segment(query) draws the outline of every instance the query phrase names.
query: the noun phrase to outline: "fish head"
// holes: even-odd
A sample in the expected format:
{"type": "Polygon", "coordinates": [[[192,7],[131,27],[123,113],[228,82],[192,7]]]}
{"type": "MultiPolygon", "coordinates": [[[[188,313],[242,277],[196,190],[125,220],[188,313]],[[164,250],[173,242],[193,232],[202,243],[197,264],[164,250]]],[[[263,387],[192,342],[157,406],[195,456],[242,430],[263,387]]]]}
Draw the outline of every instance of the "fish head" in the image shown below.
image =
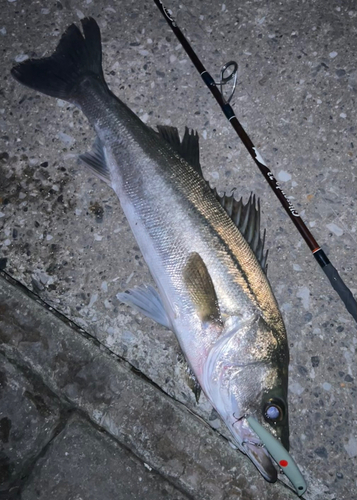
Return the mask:
{"type": "Polygon", "coordinates": [[[277,439],[281,442],[287,451],[289,450],[289,436],[288,409],[286,400],[281,394],[281,387],[277,386],[271,391],[261,393],[258,405],[252,404],[248,407],[249,401],[244,401],[247,406],[243,416],[238,417],[238,414],[234,413],[238,418],[235,420],[228,415],[226,421],[233,436],[235,442],[239,443],[239,448],[249,457],[266,480],[274,483],[277,479],[277,471],[267,448],[264,446],[265,444],[250,425],[247,418],[252,416],[256,420],[277,439]]]}
{"type": "Polygon", "coordinates": [[[247,418],[253,417],[289,450],[288,404],[287,399],[288,369],[288,350],[285,331],[276,331],[276,325],[270,326],[261,316],[253,320],[244,323],[237,318],[231,318],[226,323],[221,337],[209,354],[205,368],[205,381],[208,385],[208,395],[216,409],[228,427],[239,449],[248,455],[266,480],[273,482],[277,480],[277,472],[271,457],[264,444],[248,423],[247,418]]]}

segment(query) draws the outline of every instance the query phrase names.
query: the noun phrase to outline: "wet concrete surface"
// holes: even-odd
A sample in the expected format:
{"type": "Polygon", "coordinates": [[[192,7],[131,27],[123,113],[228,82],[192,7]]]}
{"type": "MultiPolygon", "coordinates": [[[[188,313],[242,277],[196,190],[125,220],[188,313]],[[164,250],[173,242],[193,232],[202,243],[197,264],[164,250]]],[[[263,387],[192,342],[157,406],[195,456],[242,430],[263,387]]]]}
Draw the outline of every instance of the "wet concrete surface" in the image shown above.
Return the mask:
{"type": "Polygon", "coordinates": [[[127,450],[121,447],[102,432],[98,432],[87,422],[81,418],[75,417],[69,420],[67,426],[57,438],[52,442],[49,450],[37,463],[32,475],[23,492],[22,499],[27,500],[43,499],[96,498],[115,499],[119,498],[128,499],[137,499],[160,500],[169,498],[173,500],[187,500],[189,497],[181,493],[151,469],[148,465],[141,462],[127,450]]]}
{"type": "Polygon", "coordinates": [[[4,496],[8,491],[15,498],[101,498],[115,498],[115,493],[124,499],[139,498],[163,498],[167,489],[166,498],[222,499],[227,498],[268,499],[272,493],[276,499],[295,498],[294,494],[282,484],[269,485],[269,489],[252,464],[240,453],[230,447],[228,441],[180,403],[171,398],[131,366],[78,328],[71,327],[66,320],[36,301],[35,297],[3,278],[0,282],[1,318],[0,329],[1,353],[5,357],[4,372],[12,384],[8,390],[12,395],[13,403],[9,405],[8,398],[3,399],[2,418],[15,427],[6,434],[10,445],[4,448],[3,461],[9,471],[15,471],[4,486],[4,496]],[[16,436],[23,433],[20,420],[32,439],[21,440],[16,436]],[[21,380],[12,374],[17,369],[27,374],[29,379],[21,380]],[[26,389],[33,379],[37,380],[37,393],[26,389]],[[39,390],[41,380],[48,386],[39,390]],[[52,392],[53,402],[46,400],[52,392]],[[17,419],[12,418],[15,406],[17,419]],[[39,419],[45,413],[47,421],[39,419]],[[128,476],[127,468],[134,469],[128,476]],[[32,394],[29,404],[27,394],[32,394]],[[26,422],[31,419],[31,428],[26,422]],[[255,481],[248,480],[254,475],[255,481]]]}
{"type": "MultiPolygon", "coordinates": [[[[201,160],[206,178],[220,190],[237,188],[237,194],[246,196],[253,190],[262,200],[262,225],[267,227],[268,275],[287,325],[291,354],[289,391],[291,451],[310,483],[306,498],[350,500],[354,497],[357,448],[355,362],[356,326],[228,124],[154,4],[139,5],[127,0],[121,4],[81,1],[30,4],[3,1],[0,38],[3,49],[0,118],[1,205],[0,262],[5,271],[96,339],[96,352],[112,352],[169,396],[202,418],[224,436],[229,436],[204,396],[198,406],[184,379],[185,368],[175,335],[117,302],[116,293],[152,280],[112,190],[85,171],[76,158],[91,147],[94,135],[80,111],[60,100],[52,99],[22,87],[12,80],[9,71],[13,64],[29,57],[40,57],[52,51],[66,26],[88,14],[96,18],[102,30],[105,74],[112,90],[153,128],[157,123],[196,128],[200,134],[201,160]]],[[[220,66],[232,58],[239,62],[238,87],[232,104],[240,120],[288,195],[354,294],[356,269],[356,128],[355,124],[357,77],[353,38],[357,15],[354,2],[319,2],[313,4],[248,2],[216,4],[209,2],[171,2],[170,6],[208,70],[218,78],[220,66]]],[[[65,398],[70,398],[70,379],[82,369],[101,377],[102,360],[99,355],[93,365],[70,345],[61,353],[58,363],[65,365],[74,356],[73,365],[57,390],[52,384],[51,371],[41,373],[42,383],[56,393],[66,387],[65,398]]],[[[248,461],[235,452],[239,464],[245,464],[248,482],[258,488],[251,498],[277,498],[278,487],[266,484],[248,461]]],[[[98,391],[110,399],[97,402],[94,390],[88,390],[92,413],[116,401],[116,393],[108,395],[104,381],[98,391]]],[[[45,446],[58,422],[53,416],[47,434],[39,436],[39,448],[45,446]]],[[[32,316],[23,330],[37,331],[32,316]]],[[[21,367],[27,352],[21,352],[16,362],[21,367]]],[[[188,489],[194,498],[201,498],[195,490],[188,489]]],[[[40,360],[30,369],[39,372],[40,360]]],[[[133,445],[139,457],[142,449],[133,445]]],[[[75,331],[73,339],[82,333],[75,331]]]]}
{"type": "Polygon", "coordinates": [[[0,473],[1,480],[0,491],[0,498],[10,492],[14,493],[20,490],[27,473],[32,467],[33,462],[52,438],[61,420],[61,407],[56,397],[39,378],[34,376],[26,366],[9,362],[2,353],[0,356],[1,376],[0,424],[1,434],[0,473]]]}

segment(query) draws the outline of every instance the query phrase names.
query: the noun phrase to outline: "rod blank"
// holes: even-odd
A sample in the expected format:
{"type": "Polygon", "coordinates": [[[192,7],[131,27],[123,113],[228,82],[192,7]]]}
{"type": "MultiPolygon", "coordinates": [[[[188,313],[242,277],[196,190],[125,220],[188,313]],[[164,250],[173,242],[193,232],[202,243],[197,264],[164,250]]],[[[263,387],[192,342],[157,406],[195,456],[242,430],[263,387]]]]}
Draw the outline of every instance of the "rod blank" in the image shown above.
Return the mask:
{"type": "Polygon", "coordinates": [[[320,266],[326,275],[334,289],[338,294],[348,311],[357,323],[357,303],[348,287],[345,284],[335,268],[331,263],[298,213],[282,190],[273,174],[266,165],[250,138],[241,125],[229,103],[225,101],[223,96],[212,77],[207,71],[201,62],[185,37],[177,25],[171,14],[160,0],[153,0],[171,28],[199,73],[204,82],[220,106],[223,112],[252,157],[261,172],[267,181],[297,229],[312,252],[320,266]]]}

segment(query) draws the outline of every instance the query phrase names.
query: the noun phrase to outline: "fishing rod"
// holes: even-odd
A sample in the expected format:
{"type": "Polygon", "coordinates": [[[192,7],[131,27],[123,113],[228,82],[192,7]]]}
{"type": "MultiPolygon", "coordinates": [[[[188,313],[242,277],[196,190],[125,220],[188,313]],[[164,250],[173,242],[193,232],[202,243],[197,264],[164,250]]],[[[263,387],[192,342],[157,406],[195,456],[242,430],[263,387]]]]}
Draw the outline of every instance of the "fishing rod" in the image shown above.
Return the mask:
{"type": "Polygon", "coordinates": [[[233,95],[235,89],[236,77],[238,66],[233,60],[222,67],[221,74],[221,81],[217,84],[206,70],[180,29],[177,25],[170,11],[162,4],[160,0],[153,0],[159,9],[199,73],[204,82],[217,101],[226,117],[242,141],[261,172],[279,200],[295,226],[303,238],[310,249],[316,260],[326,275],[334,289],[340,297],[348,311],[357,323],[357,303],[348,287],[346,286],[335,267],[332,264],[325,253],[319,245],[310,231],[280,186],[275,177],[265,163],[262,157],[257,149],[238,120],[232,108],[229,103],[233,95]],[[232,79],[234,78],[233,90],[228,100],[223,97],[222,86],[232,79]],[[224,74],[229,68],[231,72],[226,78],[224,74]],[[217,87],[220,86],[221,90],[217,87]]]}

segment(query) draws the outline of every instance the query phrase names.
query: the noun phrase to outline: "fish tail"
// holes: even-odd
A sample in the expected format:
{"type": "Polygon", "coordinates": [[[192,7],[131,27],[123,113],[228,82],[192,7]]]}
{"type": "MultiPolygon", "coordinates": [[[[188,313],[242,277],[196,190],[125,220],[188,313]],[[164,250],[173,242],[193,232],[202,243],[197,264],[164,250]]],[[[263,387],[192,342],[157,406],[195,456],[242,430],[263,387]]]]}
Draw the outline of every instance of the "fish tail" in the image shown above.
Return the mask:
{"type": "Polygon", "coordinates": [[[29,59],[13,67],[11,71],[12,76],[22,84],[45,94],[78,104],[78,98],[81,92],[79,85],[87,77],[94,77],[106,86],[102,68],[102,60],[101,37],[98,25],[93,18],[86,18],[81,20],[83,32],[74,24],[70,25],[62,36],[57,48],[51,56],[40,59],[29,59]]]}

